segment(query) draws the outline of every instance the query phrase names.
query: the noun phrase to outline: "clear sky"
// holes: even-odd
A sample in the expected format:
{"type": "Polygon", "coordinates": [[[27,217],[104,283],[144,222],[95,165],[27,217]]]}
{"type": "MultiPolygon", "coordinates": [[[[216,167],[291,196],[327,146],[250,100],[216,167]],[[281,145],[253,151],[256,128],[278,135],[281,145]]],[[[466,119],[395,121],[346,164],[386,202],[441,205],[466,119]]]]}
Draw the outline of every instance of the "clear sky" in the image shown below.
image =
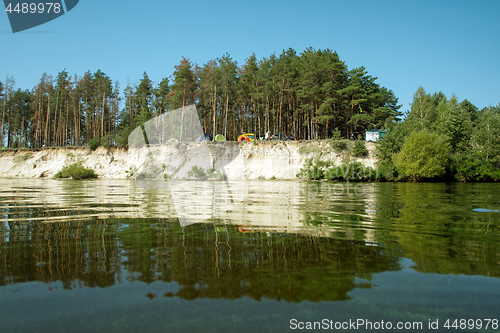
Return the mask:
{"type": "Polygon", "coordinates": [[[61,17],[45,24],[16,34],[12,33],[6,12],[0,13],[0,80],[4,81],[8,74],[16,80],[16,88],[31,89],[36,85],[44,72],[54,76],[64,69],[81,77],[87,70],[94,72],[100,69],[114,81],[119,81],[121,90],[129,83],[138,83],[144,71],[157,83],[164,77],[170,77],[183,56],[200,65],[227,53],[241,65],[254,52],[259,60],[274,53],[278,56],[284,49],[293,48],[299,54],[308,47],[335,50],[350,69],[363,65],[371,76],[378,77],[379,84],[393,90],[403,106],[402,111],[408,110],[415,92],[420,85],[430,94],[441,90],[449,99],[454,93],[459,100],[467,99],[480,108],[500,103],[500,0],[468,0],[350,0],[300,1],[290,0],[238,1],[199,0],[183,1],[81,0],[74,9],[61,17]]]}

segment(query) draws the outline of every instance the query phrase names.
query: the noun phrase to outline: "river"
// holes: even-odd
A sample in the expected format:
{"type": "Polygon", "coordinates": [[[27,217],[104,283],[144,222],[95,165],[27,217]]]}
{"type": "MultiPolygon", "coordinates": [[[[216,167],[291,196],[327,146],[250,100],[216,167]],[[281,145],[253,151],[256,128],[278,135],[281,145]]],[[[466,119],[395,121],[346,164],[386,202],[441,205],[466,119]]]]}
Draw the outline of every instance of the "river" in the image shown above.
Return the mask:
{"type": "Polygon", "coordinates": [[[498,184],[444,183],[343,183],[280,181],[222,181],[171,183],[124,180],[73,181],[69,180],[0,179],[0,326],[2,332],[283,332],[312,328],[319,330],[352,329],[371,331],[404,328],[417,331],[497,331],[500,316],[500,194],[498,184]]]}

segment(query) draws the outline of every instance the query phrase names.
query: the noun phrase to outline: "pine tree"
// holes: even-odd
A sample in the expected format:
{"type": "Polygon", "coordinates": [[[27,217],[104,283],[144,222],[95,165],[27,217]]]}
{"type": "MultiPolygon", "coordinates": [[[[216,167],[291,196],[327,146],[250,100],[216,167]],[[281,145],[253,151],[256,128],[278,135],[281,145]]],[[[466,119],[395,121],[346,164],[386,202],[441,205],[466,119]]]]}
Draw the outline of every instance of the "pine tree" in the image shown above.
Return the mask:
{"type": "Polygon", "coordinates": [[[195,74],[193,71],[193,67],[189,59],[183,58],[179,65],[175,66],[174,77],[174,82],[171,88],[171,92],[169,98],[169,102],[172,109],[175,109],[187,106],[195,103],[196,98],[197,86],[197,79],[195,74]]]}

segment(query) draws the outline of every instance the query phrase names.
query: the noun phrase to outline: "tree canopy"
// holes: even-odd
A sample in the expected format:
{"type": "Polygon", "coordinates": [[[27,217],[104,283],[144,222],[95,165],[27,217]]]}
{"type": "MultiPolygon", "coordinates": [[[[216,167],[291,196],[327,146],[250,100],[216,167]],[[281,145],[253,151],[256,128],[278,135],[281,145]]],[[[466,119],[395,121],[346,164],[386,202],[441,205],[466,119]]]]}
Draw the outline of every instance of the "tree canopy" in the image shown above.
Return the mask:
{"type": "Polygon", "coordinates": [[[463,181],[500,181],[500,105],[487,107],[480,110],[467,100],[460,102],[454,94],[449,100],[442,92],[431,94],[426,93],[423,88],[419,87],[416,92],[409,112],[401,119],[388,120],[385,125],[387,132],[379,147],[381,160],[379,164],[386,171],[396,171],[396,175],[387,177],[388,179],[395,178],[415,180],[435,178],[463,181]]]}
{"type": "Polygon", "coordinates": [[[28,147],[84,145],[93,139],[106,140],[114,144],[126,144],[126,139],[132,130],[152,118],[180,107],[196,104],[204,132],[214,135],[221,134],[233,141],[243,132],[253,132],[260,138],[267,132],[289,134],[302,139],[320,139],[329,138],[338,130],[344,138],[355,137],[366,129],[382,128],[385,121],[400,116],[398,101],[392,90],[379,85],[376,78],[371,76],[364,67],[349,69],[334,51],[309,48],[299,54],[293,49],[284,50],[278,57],[275,53],[259,60],[253,53],[241,66],[227,53],[200,66],[183,57],[170,76],[166,76],[158,83],[152,81],[145,71],[139,84],[128,83],[121,92],[119,82],[113,82],[110,77],[101,70],[71,76],[65,69],[54,77],[44,73],[36,87],[27,90],[13,89],[15,82],[11,77],[0,85],[1,109],[1,121],[0,142],[9,147],[28,147]],[[25,99],[24,108],[19,105],[21,99],[25,99]]]}

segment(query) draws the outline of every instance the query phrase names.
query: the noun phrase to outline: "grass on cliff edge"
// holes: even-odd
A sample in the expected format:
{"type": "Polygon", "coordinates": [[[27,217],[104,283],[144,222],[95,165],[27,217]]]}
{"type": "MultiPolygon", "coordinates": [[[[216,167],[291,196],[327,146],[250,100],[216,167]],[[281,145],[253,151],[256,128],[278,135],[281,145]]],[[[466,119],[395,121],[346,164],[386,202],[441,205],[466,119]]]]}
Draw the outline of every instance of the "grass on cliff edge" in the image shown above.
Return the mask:
{"type": "Polygon", "coordinates": [[[92,169],[82,166],[80,162],[65,166],[59,172],[54,175],[54,178],[71,178],[75,180],[86,179],[97,178],[97,174],[92,169]]]}

